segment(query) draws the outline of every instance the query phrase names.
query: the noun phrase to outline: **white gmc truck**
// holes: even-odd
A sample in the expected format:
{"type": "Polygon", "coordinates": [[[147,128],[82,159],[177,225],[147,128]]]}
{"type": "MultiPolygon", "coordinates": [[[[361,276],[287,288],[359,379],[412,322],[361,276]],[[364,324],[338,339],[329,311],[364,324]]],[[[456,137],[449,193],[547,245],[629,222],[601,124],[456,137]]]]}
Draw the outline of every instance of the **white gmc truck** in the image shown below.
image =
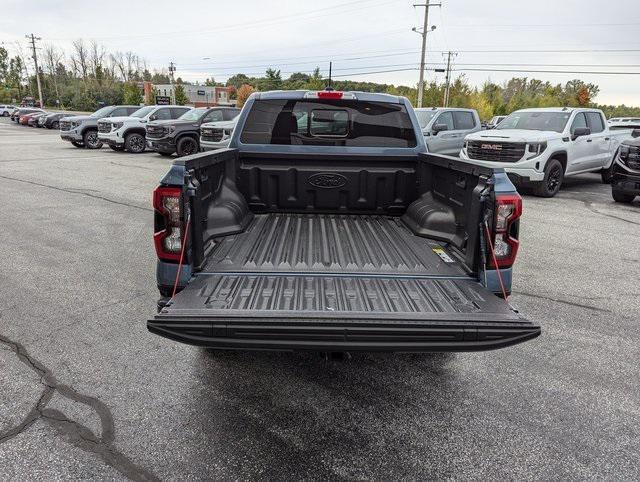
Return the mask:
{"type": "Polygon", "coordinates": [[[108,145],[113,151],[121,151],[125,150],[131,153],[140,153],[144,151],[146,147],[146,124],[151,121],[162,120],[171,120],[176,119],[191,109],[191,107],[175,105],[149,106],[144,106],[128,116],[124,116],[104,118],[99,119],[97,123],[99,141],[108,145]]]}
{"type": "Polygon", "coordinates": [[[613,157],[620,143],[631,136],[631,130],[610,131],[603,112],[597,109],[564,107],[525,109],[513,112],[493,130],[476,132],[467,136],[459,157],[490,167],[503,167],[516,186],[531,187],[535,195],[552,198],[559,190],[564,177],[589,172],[602,172],[603,182],[609,182],[613,157]]]}

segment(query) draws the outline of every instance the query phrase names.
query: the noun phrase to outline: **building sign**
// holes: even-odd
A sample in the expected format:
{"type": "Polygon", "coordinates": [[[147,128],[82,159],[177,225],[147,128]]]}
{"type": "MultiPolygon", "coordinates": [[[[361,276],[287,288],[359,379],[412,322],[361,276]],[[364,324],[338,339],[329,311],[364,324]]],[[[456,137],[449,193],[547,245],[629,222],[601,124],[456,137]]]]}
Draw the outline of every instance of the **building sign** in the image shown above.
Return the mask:
{"type": "Polygon", "coordinates": [[[170,105],[171,101],[171,98],[168,96],[156,96],[156,105],[170,105]]]}
{"type": "Polygon", "coordinates": [[[199,95],[204,96],[206,94],[205,90],[198,90],[197,93],[199,95]]]}

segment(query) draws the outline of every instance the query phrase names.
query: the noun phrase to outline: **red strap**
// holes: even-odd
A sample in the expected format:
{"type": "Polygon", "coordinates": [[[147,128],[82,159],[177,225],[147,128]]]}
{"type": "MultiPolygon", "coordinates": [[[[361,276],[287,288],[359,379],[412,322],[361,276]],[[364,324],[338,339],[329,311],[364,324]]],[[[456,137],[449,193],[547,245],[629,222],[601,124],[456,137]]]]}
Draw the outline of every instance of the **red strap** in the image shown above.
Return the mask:
{"type": "Polygon", "coordinates": [[[501,290],[505,300],[508,298],[506,292],[504,285],[502,276],[501,271],[498,266],[497,258],[496,258],[492,241],[489,229],[487,224],[485,221],[485,230],[490,249],[493,262],[494,266],[495,266],[498,277],[501,290]]]}
{"type": "Polygon", "coordinates": [[[190,222],[190,213],[187,219],[187,222],[184,237],[182,243],[180,258],[175,280],[172,294],[172,298],[175,297],[178,285],[180,273],[181,273],[181,269],[183,262],[185,249],[187,242],[189,230],[190,222]]]}

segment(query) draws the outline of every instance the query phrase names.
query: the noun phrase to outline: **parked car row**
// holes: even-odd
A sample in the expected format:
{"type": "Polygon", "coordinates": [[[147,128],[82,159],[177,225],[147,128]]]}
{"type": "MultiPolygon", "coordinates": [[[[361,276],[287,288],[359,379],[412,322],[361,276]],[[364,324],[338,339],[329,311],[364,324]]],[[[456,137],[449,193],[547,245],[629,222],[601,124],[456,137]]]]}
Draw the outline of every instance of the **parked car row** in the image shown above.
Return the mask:
{"type": "Polygon", "coordinates": [[[61,138],[80,148],[99,149],[105,144],[115,151],[126,151],[132,153],[140,153],[148,149],[153,150],[163,155],[175,154],[182,156],[198,152],[202,149],[220,148],[227,145],[233,125],[233,120],[241,110],[234,107],[206,107],[194,108],[176,105],[148,106],[117,105],[105,107],[89,115],[67,117],[60,119],[60,132],[61,138]],[[201,126],[205,127],[206,137],[201,140],[201,126]]]}
{"type": "Polygon", "coordinates": [[[39,127],[51,129],[58,129],[60,119],[71,114],[67,112],[48,112],[36,107],[16,107],[8,105],[0,105],[0,112],[3,117],[9,117],[18,124],[33,127],[39,127]]]}

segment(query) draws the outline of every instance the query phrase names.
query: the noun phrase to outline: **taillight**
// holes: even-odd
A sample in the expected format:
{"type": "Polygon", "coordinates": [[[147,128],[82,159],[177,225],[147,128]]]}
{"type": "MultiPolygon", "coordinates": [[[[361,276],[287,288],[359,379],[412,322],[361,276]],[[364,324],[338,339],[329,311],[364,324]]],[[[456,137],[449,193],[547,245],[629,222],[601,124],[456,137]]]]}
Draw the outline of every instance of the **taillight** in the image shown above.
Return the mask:
{"type": "Polygon", "coordinates": [[[515,260],[519,246],[517,221],[520,217],[522,213],[522,198],[517,194],[512,194],[508,195],[496,195],[495,223],[494,226],[495,240],[493,244],[495,259],[499,268],[504,268],[512,266],[515,260]]]}
{"type": "Polygon", "coordinates": [[[181,207],[181,199],[182,189],[174,187],[159,187],[155,189],[153,196],[153,207],[160,216],[156,216],[154,242],[158,258],[165,260],[179,261],[182,247],[183,231],[183,227],[181,207]]]}
{"type": "Polygon", "coordinates": [[[328,90],[323,91],[309,91],[305,93],[304,97],[308,99],[321,99],[338,100],[343,99],[356,100],[356,95],[352,92],[347,92],[328,90]]]}

